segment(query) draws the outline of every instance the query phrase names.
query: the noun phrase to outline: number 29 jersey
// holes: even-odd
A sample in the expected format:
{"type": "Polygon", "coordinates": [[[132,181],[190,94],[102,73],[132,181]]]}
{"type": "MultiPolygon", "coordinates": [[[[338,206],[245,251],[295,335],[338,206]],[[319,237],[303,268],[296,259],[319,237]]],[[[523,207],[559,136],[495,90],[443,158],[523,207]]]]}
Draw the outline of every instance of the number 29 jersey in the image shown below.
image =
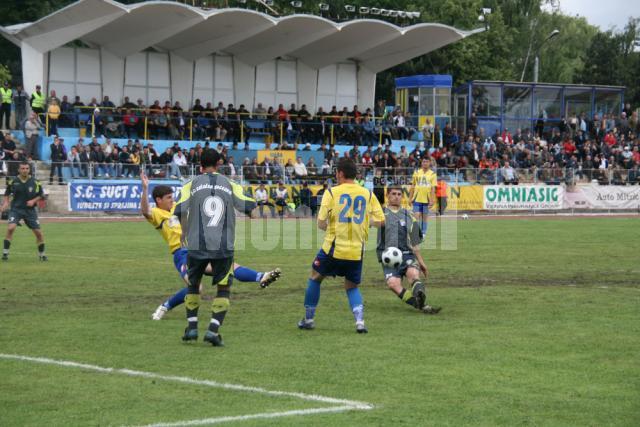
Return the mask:
{"type": "Polygon", "coordinates": [[[329,221],[322,247],[323,251],[336,259],[357,261],[362,259],[364,247],[369,235],[370,219],[377,221],[384,221],[384,214],[378,200],[371,191],[357,184],[348,183],[339,185],[328,190],[324,193],[317,219],[329,221]]]}
{"type": "Polygon", "coordinates": [[[190,256],[199,259],[221,259],[233,257],[235,242],[235,210],[249,214],[256,206],[255,200],[245,195],[240,185],[217,173],[207,173],[197,177],[183,186],[180,198],[173,213],[180,219],[183,235],[183,246],[187,248],[190,256]]]}

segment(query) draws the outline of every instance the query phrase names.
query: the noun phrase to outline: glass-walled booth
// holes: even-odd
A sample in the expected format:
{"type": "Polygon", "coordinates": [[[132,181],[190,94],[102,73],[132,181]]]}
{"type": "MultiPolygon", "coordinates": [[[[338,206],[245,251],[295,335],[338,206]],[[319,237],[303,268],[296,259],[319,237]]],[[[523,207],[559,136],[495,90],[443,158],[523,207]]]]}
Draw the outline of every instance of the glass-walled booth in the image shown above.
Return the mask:
{"type": "Polygon", "coordinates": [[[482,129],[486,135],[508,130],[514,133],[519,129],[524,133],[529,130],[540,135],[547,135],[555,128],[559,127],[564,118],[569,123],[573,117],[583,117],[592,120],[596,114],[600,117],[604,115],[616,117],[620,114],[624,99],[624,87],[609,86],[506,82],[492,81],[472,81],[454,88],[452,97],[454,106],[453,122],[457,128],[467,130],[472,126],[477,126],[477,130],[482,129]]]}
{"type": "Polygon", "coordinates": [[[415,76],[396,78],[396,105],[406,112],[410,113],[410,126],[422,128],[426,123],[431,125],[438,124],[442,129],[447,123],[451,123],[451,101],[452,79],[451,75],[417,75],[415,76]]]}

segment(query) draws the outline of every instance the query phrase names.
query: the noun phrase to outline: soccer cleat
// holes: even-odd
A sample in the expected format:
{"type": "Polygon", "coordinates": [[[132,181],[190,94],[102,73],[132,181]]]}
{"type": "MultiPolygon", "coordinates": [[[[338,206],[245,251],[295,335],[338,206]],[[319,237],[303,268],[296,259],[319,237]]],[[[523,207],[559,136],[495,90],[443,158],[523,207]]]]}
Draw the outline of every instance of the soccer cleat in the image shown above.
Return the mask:
{"type": "Polygon", "coordinates": [[[8,259],[8,254],[3,254],[2,257],[2,261],[8,261],[9,257],[8,259]]]}
{"type": "Polygon", "coordinates": [[[212,346],[217,347],[224,347],[224,343],[223,342],[222,337],[219,333],[215,333],[211,331],[207,331],[203,339],[203,341],[211,343],[212,346]]]}
{"type": "Polygon", "coordinates": [[[41,255],[40,257],[39,255],[39,260],[43,262],[49,261],[48,260],[48,259],[46,255],[41,255]]]}
{"type": "Polygon", "coordinates": [[[426,305],[422,308],[422,312],[426,314],[430,314],[434,315],[439,313],[441,311],[442,307],[436,307],[428,305],[426,305]]]}
{"type": "Polygon", "coordinates": [[[297,325],[299,329],[304,330],[311,330],[315,329],[315,322],[313,319],[309,320],[305,319],[301,319],[298,323],[297,325]]]}
{"type": "Polygon", "coordinates": [[[277,268],[272,271],[267,272],[265,273],[260,281],[260,286],[261,288],[265,288],[279,279],[281,275],[281,268],[277,268]]]}
{"type": "Polygon", "coordinates": [[[152,315],[152,320],[157,320],[157,321],[161,320],[168,311],[168,308],[163,305],[160,305],[155,311],[152,315]]]}
{"type": "Polygon", "coordinates": [[[356,332],[359,334],[364,334],[368,333],[368,330],[365,325],[364,322],[359,322],[357,323],[356,324],[356,332]]]}
{"type": "Polygon", "coordinates": [[[414,305],[416,309],[421,309],[425,306],[426,302],[426,297],[425,286],[419,281],[415,281],[412,288],[412,295],[415,299],[415,303],[414,305]]]}
{"type": "Polygon", "coordinates": [[[182,340],[186,342],[189,341],[197,341],[198,337],[198,330],[196,329],[190,329],[187,327],[184,334],[182,338],[182,340]]]}

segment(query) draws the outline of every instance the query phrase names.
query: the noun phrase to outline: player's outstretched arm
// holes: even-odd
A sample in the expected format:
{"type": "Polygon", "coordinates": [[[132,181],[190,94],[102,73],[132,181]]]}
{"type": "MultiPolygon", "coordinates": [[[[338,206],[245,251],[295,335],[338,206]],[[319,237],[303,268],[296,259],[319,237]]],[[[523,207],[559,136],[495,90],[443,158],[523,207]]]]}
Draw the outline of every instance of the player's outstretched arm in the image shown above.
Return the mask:
{"type": "Polygon", "coordinates": [[[150,219],[151,217],[151,211],[148,200],[148,193],[149,181],[147,176],[143,172],[140,174],[142,190],[141,201],[141,213],[145,218],[150,219]]]}

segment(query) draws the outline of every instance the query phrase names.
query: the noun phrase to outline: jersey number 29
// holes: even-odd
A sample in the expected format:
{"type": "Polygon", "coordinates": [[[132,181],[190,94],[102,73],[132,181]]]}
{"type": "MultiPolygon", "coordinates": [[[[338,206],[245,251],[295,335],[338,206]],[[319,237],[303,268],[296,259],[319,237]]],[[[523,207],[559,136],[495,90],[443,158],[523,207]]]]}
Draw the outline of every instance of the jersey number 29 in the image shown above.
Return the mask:
{"type": "Polygon", "coordinates": [[[353,201],[350,195],[346,194],[342,194],[340,198],[340,204],[344,205],[339,215],[339,223],[350,223],[352,222],[359,225],[364,221],[366,210],[366,199],[362,196],[357,196],[353,201]],[[353,203],[353,217],[347,216],[351,208],[353,203]]]}
{"type": "Polygon", "coordinates": [[[223,200],[218,196],[210,196],[205,199],[203,206],[203,210],[206,216],[210,218],[210,219],[207,225],[209,227],[216,227],[220,222],[225,212],[225,205],[223,200]]]}

